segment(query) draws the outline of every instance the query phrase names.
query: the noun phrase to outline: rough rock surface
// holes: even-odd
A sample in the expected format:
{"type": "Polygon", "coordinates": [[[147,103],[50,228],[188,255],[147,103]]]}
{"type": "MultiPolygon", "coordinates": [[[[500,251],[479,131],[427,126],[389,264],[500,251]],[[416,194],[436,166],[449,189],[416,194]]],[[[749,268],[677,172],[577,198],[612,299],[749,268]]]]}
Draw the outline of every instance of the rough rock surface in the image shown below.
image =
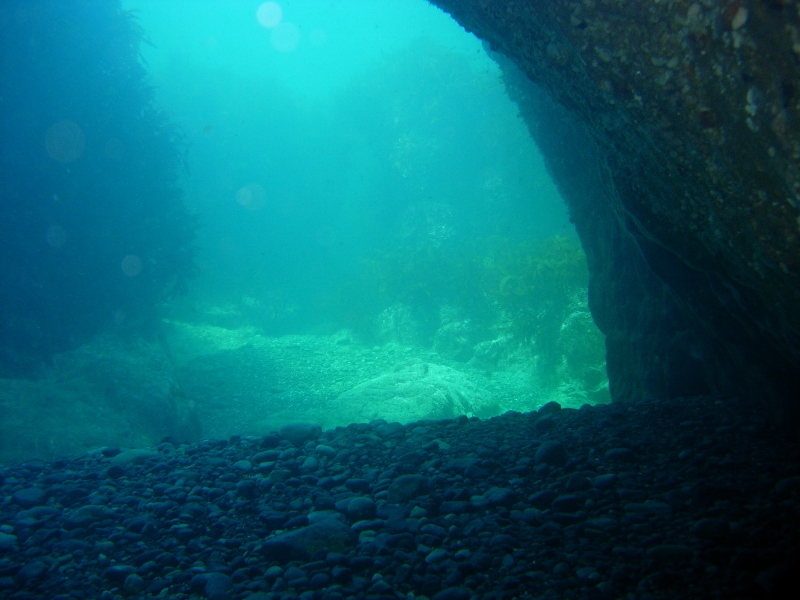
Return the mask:
{"type": "Polygon", "coordinates": [[[524,113],[571,208],[589,260],[592,279],[590,301],[597,324],[607,334],[608,364],[612,396],[619,400],[744,387],[770,399],[783,421],[796,428],[800,420],[791,389],[797,389],[800,370],[800,249],[798,209],[800,194],[800,90],[799,85],[800,25],[797,3],[787,0],[661,1],[552,0],[531,2],[499,0],[433,0],[517,66],[527,77],[508,75],[524,113]],[[533,80],[545,92],[532,91],[523,79],[533,80]]]}

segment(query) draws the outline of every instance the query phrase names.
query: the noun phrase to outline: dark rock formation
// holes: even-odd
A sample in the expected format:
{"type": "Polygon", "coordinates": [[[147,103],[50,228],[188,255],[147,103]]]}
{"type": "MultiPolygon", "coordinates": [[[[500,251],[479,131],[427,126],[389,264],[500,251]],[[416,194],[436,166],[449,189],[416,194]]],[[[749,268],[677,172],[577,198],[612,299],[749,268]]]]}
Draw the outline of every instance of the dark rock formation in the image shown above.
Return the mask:
{"type": "Polygon", "coordinates": [[[798,242],[800,189],[800,62],[800,20],[797,3],[786,0],[663,1],[657,2],[586,0],[434,0],[462,24],[507,58],[504,73],[567,201],[588,257],[592,277],[590,299],[594,318],[607,337],[609,379],[615,400],[737,390],[768,399],[777,416],[795,432],[800,421],[792,390],[800,389],[800,284],[800,246],[798,242]]]}

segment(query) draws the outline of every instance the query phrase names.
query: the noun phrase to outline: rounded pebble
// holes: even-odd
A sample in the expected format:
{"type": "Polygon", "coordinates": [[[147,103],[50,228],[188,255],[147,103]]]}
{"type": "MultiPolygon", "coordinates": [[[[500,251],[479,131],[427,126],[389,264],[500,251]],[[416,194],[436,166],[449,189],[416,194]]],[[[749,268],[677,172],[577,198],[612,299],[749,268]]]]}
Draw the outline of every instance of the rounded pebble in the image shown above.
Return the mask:
{"type": "Polygon", "coordinates": [[[434,598],[508,597],[522,588],[533,597],[620,598],[673,597],[675,589],[694,597],[751,597],[750,590],[779,588],[800,530],[798,470],[787,452],[746,429],[758,417],[742,402],[693,398],[673,402],[601,407],[581,411],[549,407],[545,413],[554,422],[543,442],[529,425],[546,415],[511,413],[485,421],[462,419],[411,425],[361,424],[320,433],[307,428],[299,446],[285,437],[236,438],[176,446],[166,442],[145,462],[125,464],[118,478],[108,478],[110,458],[98,453],[54,463],[3,468],[5,502],[0,504],[0,596],[23,587],[28,596],[69,600],[78,589],[84,596],[109,600],[144,597],[280,600],[377,600],[401,593],[434,598]],[[708,445],[705,426],[737,440],[708,445]],[[681,459],[675,449],[690,446],[696,440],[691,456],[681,459]],[[621,439],[637,450],[631,458],[621,439]]]}

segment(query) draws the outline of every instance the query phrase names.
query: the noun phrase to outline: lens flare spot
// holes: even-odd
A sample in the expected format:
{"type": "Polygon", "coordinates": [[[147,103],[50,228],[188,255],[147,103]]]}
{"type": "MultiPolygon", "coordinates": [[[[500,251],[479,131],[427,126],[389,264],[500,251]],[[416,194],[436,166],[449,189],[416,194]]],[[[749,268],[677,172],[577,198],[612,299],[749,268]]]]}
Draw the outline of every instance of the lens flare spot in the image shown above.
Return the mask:
{"type": "Polygon", "coordinates": [[[131,277],[138,276],[141,272],[143,267],[141,258],[139,256],[132,254],[126,255],[121,264],[122,270],[126,276],[131,277]]]}
{"type": "Polygon", "coordinates": [[[300,40],[300,30],[296,25],[283,22],[271,30],[271,42],[273,46],[278,52],[285,53],[290,53],[296,49],[300,40]]]}
{"type": "Polygon", "coordinates": [[[48,245],[55,249],[59,249],[65,244],[67,237],[66,229],[60,225],[54,224],[47,229],[46,238],[48,245]]]}
{"type": "Polygon", "coordinates": [[[45,145],[47,153],[52,159],[60,163],[65,164],[71,163],[77,160],[83,155],[85,148],[85,137],[83,131],[75,122],[68,120],[65,120],[52,124],[46,133],[45,140],[45,145]]]}
{"type": "Polygon", "coordinates": [[[282,7],[276,2],[272,1],[268,1],[260,5],[257,11],[257,19],[260,25],[265,28],[272,29],[279,25],[283,17],[282,7]]]}

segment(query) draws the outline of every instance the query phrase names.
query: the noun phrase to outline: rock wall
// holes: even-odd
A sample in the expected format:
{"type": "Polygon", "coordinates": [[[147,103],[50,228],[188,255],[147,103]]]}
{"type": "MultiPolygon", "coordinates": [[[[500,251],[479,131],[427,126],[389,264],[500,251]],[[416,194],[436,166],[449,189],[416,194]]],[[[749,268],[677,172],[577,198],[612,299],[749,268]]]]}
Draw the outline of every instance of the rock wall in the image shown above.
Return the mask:
{"type": "Polygon", "coordinates": [[[793,391],[800,388],[800,246],[798,242],[800,189],[800,8],[794,0],[652,0],[433,0],[510,61],[504,69],[509,86],[538,141],[567,202],[589,259],[591,275],[590,302],[595,320],[607,336],[608,365],[612,396],[618,400],[685,395],[710,391],[750,394],[767,400],[778,419],[796,433],[800,420],[793,391]]]}

